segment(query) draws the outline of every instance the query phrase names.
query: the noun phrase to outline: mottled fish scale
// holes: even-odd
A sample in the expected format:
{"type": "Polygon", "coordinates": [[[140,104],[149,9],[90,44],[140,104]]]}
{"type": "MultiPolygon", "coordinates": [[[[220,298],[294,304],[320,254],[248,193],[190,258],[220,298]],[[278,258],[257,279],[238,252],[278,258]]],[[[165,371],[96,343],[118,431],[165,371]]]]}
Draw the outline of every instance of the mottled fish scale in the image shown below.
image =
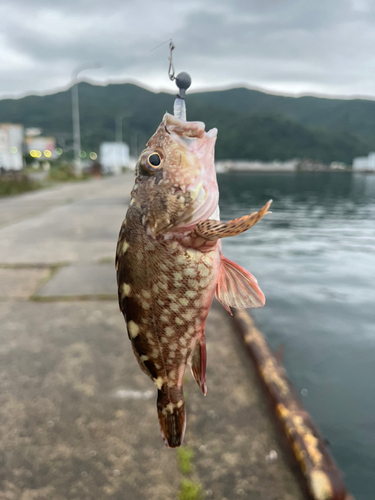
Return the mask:
{"type": "Polygon", "coordinates": [[[165,241],[163,237],[155,239],[147,235],[132,219],[141,220],[140,210],[132,206],[127,215],[126,224],[118,245],[119,264],[120,300],[121,309],[126,313],[129,336],[141,367],[146,369],[159,386],[161,381],[168,383],[172,378],[177,385],[182,383],[183,371],[193,348],[197,337],[204,335],[202,331],[202,319],[206,318],[208,306],[204,293],[215,288],[214,277],[216,273],[217,252],[216,248],[204,253],[193,250],[189,251],[177,241],[165,241]],[[138,267],[131,264],[140,258],[143,265],[138,267]]]}
{"type": "Polygon", "coordinates": [[[133,350],[142,369],[155,383],[158,389],[157,408],[162,435],[167,445],[171,447],[179,446],[183,439],[185,427],[185,407],[182,384],[186,364],[190,364],[193,375],[205,395],[206,351],[204,333],[205,323],[214,294],[230,313],[230,307],[260,307],[264,305],[264,297],[254,277],[244,269],[224,257],[221,252],[220,238],[238,234],[248,229],[267,213],[269,202],[257,213],[226,223],[213,219],[213,214],[218,217],[218,191],[213,160],[213,150],[217,131],[204,132],[204,124],[197,122],[183,122],[166,114],[163,121],[141,155],[136,168],[136,182],[132,190],[130,205],[120,231],[116,254],[116,265],[120,308],[124,315],[133,350]]]}

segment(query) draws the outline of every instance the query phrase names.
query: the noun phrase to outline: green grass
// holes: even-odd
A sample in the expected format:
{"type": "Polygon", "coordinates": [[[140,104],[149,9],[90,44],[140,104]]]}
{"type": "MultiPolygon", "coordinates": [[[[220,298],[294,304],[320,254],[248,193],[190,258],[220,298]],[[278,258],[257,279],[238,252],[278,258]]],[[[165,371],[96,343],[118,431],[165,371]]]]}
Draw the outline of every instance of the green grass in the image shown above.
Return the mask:
{"type": "Polygon", "coordinates": [[[16,195],[22,193],[39,189],[48,186],[52,182],[73,182],[86,180],[90,178],[90,174],[85,173],[79,177],[75,174],[73,166],[69,164],[53,166],[49,171],[47,179],[42,181],[36,181],[30,178],[27,174],[29,174],[42,171],[40,169],[36,170],[30,167],[19,173],[7,173],[0,176],[0,197],[16,195]]]}
{"type": "Polygon", "coordinates": [[[200,500],[202,497],[202,487],[200,484],[187,479],[183,479],[182,481],[180,490],[179,495],[179,500],[200,500]]]}
{"type": "Polygon", "coordinates": [[[52,166],[49,172],[48,179],[49,181],[58,182],[67,182],[87,180],[90,176],[87,174],[82,174],[82,176],[76,176],[73,165],[70,164],[62,165],[61,164],[57,166],[52,166]]]}
{"type": "Polygon", "coordinates": [[[191,472],[192,468],[192,459],[194,455],[194,453],[192,449],[188,447],[181,446],[181,447],[177,449],[177,452],[179,464],[180,469],[183,474],[188,474],[191,472]]]}
{"type": "MultiPolygon", "coordinates": [[[[187,478],[183,478],[181,482],[180,490],[179,495],[179,500],[200,500],[202,497],[202,485],[199,483],[187,478]]],[[[193,465],[192,460],[194,456],[194,452],[190,447],[182,446],[177,449],[177,455],[180,469],[183,475],[187,475],[191,474],[193,470],[193,465]]]]}
{"type": "Polygon", "coordinates": [[[118,299],[118,296],[115,294],[101,294],[85,295],[81,295],[73,296],[75,295],[57,296],[39,296],[35,294],[29,298],[30,301],[37,302],[73,302],[96,301],[113,301],[118,299]]]}
{"type": "Polygon", "coordinates": [[[15,195],[30,191],[36,190],[42,187],[40,183],[31,180],[26,176],[21,174],[9,177],[7,176],[3,178],[0,177],[0,196],[8,196],[15,195]]]}

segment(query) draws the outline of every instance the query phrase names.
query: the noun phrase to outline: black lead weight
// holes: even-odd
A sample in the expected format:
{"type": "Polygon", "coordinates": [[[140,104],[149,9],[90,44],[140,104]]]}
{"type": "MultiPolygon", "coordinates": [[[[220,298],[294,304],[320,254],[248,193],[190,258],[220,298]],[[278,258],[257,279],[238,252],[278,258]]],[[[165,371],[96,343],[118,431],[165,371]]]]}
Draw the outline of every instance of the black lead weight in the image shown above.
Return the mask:
{"type": "Polygon", "coordinates": [[[179,92],[178,97],[183,98],[184,100],[186,91],[190,86],[192,81],[190,76],[189,74],[185,72],[181,72],[176,76],[175,81],[176,79],[176,84],[179,88],[179,92]]]}

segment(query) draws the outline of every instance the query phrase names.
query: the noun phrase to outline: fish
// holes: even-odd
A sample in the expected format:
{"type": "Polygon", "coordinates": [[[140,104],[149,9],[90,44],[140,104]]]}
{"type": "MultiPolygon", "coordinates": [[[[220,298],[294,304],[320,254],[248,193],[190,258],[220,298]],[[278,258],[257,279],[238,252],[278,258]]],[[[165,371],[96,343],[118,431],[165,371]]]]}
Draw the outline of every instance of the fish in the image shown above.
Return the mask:
{"type": "Polygon", "coordinates": [[[232,308],[263,307],[266,300],[254,276],[242,267],[223,256],[220,239],[237,235],[249,229],[268,212],[272,199],[258,212],[227,222],[220,221],[219,204],[219,193],[214,163],[214,150],[218,129],[206,131],[204,122],[184,121],[166,113],[156,131],[149,140],[136,165],[135,182],[130,195],[130,203],[120,230],[116,251],[116,265],[119,305],[125,319],[128,334],[134,354],[143,372],[151,378],[157,387],[157,412],[163,440],[169,448],[180,447],[184,437],[186,421],[183,381],[186,364],[190,366],[192,374],[203,394],[207,393],[206,370],[205,322],[214,296],[230,314],[232,308]]]}

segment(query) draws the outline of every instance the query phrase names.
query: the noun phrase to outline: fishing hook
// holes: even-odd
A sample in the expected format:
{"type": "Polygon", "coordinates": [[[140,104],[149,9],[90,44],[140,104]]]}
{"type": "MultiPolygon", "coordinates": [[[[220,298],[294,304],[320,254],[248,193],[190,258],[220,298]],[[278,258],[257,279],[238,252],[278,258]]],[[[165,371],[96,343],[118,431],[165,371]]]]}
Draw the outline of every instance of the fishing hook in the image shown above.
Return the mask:
{"type": "Polygon", "coordinates": [[[171,81],[175,80],[175,71],[173,63],[173,51],[175,47],[172,40],[171,40],[169,44],[170,53],[168,58],[169,62],[169,64],[168,75],[171,81]]]}
{"type": "MultiPolygon", "coordinates": [[[[186,121],[186,115],[185,96],[186,90],[190,87],[191,83],[191,78],[189,74],[185,72],[182,72],[175,76],[175,69],[173,63],[173,51],[175,47],[171,38],[169,45],[169,49],[170,51],[168,59],[169,61],[168,75],[171,81],[175,80],[179,91],[176,97],[174,104],[174,115],[181,120],[186,121]]],[[[169,134],[169,132],[165,125],[165,129],[169,134]]]]}

